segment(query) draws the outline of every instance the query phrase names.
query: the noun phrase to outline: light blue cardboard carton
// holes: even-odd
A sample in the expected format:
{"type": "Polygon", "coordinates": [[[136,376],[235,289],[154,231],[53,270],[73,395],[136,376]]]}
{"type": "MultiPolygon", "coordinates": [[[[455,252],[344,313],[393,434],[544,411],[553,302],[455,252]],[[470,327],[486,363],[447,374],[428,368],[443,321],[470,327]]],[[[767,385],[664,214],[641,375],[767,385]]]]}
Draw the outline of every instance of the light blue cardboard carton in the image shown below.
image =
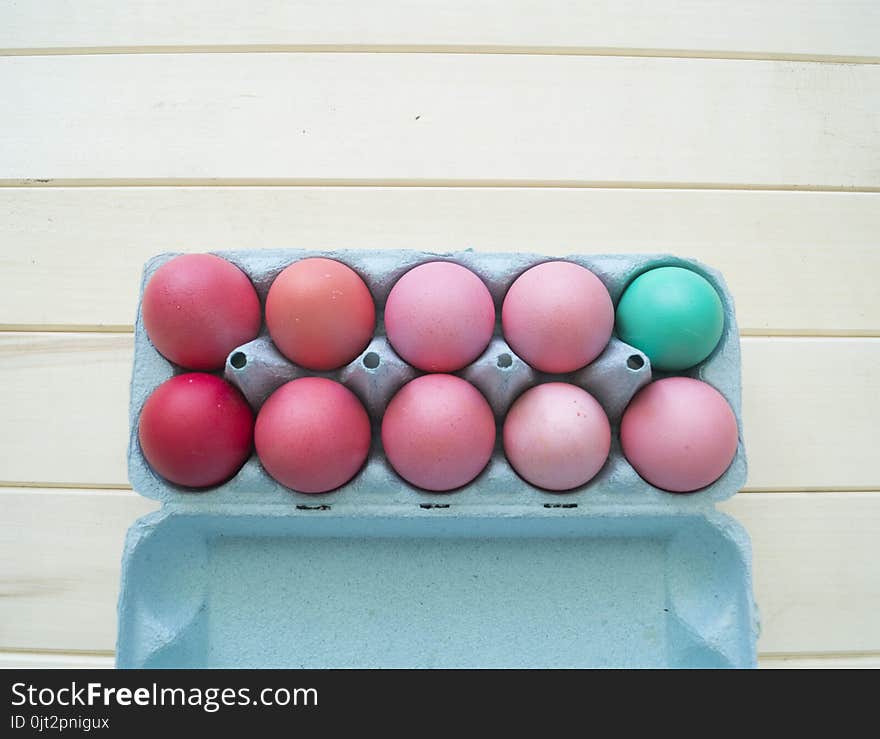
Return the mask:
{"type": "MultiPolygon", "coordinates": [[[[264,250],[218,253],[248,273],[263,301],[274,277],[291,262],[310,256],[335,257],[362,275],[376,300],[378,323],[374,340],[355,361],[335,372],[315,373],[293,366],[275,350],[264,327],[260,337],[231,353],[224,374],[257,409],[273,390],[288,380],[311,373],[342,381],[361,398],[374,423],[374,446],[365,468],[343,488],[319,496],[294,493],[270,479],[254,454],[234,478],[208,491],[192,492],[169,483],[151,472],[138,446],[136,428],[143,402],[160,383],[183,371],[159,355],[147,337],[138,310],[130,412],[129,478],[136,492],[162,502],[161,510],[137,521],[129,531],[123,555],[117,664],[121,667],[755,667],[758,620],[752,590],[750,544],[744,529],[714,507],[743,487],[746,475],[740,404],[740,354],[733,302],[720,274],[696,262],[667,255],[574,255],[566,258],[594,271],[616,301],[633,277],[653,267],[675,265],[696,270],[716,286],[725,308],[725,331],[709,359],[683,374],[709,382],[725,396],[736,413],[741,435],[735,459],[720,480],[698,492],[684,495],[661,491],[641,479],[622,455],[617,437],[619,419],[631,396],[653,378],[647,356],[615,339],[589,367],[561,378],[584,387],[600,401],[612,422],[612,452],[605,467],[589,484],[568,493],[548,493],[524,482],[505,461],[500,444],[486,469],[467,487],[452,493],[425,493],[399,478],[384,459],[377,430],[386,403],[398,388],[419,373],[396,356],[384,336],[382,309],[395,279],[417,264],[438,259],[456,261],[484,279],[499,308],[508,287],[519,274],[548,256],[465,252],[264,250]]],[[[552,378],[532,370],[504,343],[499,327],[484,355],[459,373],[483,391],[501,423],[510,403],[526,388],[552,378]]],[[[174,254],[164,254],[147,263],[142,284],[174,254]]]]}

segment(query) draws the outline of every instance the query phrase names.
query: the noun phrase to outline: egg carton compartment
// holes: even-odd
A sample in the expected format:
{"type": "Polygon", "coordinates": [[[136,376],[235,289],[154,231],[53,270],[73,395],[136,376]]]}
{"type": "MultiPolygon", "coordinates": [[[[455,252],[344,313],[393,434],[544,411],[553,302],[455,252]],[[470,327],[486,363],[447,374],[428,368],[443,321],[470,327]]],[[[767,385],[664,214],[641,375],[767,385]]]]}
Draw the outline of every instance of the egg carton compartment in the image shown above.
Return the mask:
{"type": "MultiPolygon", "coordinates": [[[[351,481],[337,490],[317,495],[294,492],[269,477],[254,453],[234,477],[217,487],[195,491],[169,483],[150,469],[138,445],[137,424],[144,402],[159,384],[184,371],[160,355],[146,335],[139,307],[135,331],[135,351],[130,410],[129,478],[135,490],[150,498],[189,505],[278,504],[293,516],[314,511],[351,511],[392,507],[405,512],[417,509],[504,509],[512,505],[565,510],[568,515],[588,514],[612,506],[653,506],[670,511],[696,510],[732,496],[744,485],[746,474],[740,407],[740,353],[733,301],[721,275],[698,262],[669,255],[574,255],[553,259],[538,254],[462,252],[442,253],[395,250],[316,251],[286,249],[274,250],[215,252],[240,268],[252,281],[263,305],[272,282],[281,271],[295,261],[313,256],[335,259],[354,269],[368,285],[376,305],[377,323],[373,341],[349,365],[331,372],[316,372],[293,365],[273,346],[264,323],[258,338],[230,352],[223,375],[242,392],[256,412],[273,390],[290,380],[305,376],[322,376],[338,380],[361,398],[373,424],[372,447],[367,463],[351,481]],[[721,298],[725,319],[723,335],[713,353],[695,368],[675,374],[701,379],[719,390],[736,414],[739,436],[736,456],[726,472],[712,484],[692,494],[676,494],[660,490],[642,479],[622,455],[618,435],[620,417],[632,396],[653,378],[649,360],[643,353],[613,337],[603,353],[585,368],[565,375],[550,375],[535,371],[506,344],[500,328],[501,305],[508,288],[519,275],[536,264],[560,258],[590,269],[605,284],[615,305],[626,286],[641,273],[660,266],[683,266],[709,280],[721,298]],[[407,364],[394,351],[385,336],[383,311],[390,289],[403,274],[421,263],[440,260],[453,261],[475,272],[488,287],[496,308],[496,326],[492,341],[479,359],[456,374],[476,385],[495,411],[498,428],[495,451],[485,470],[467,486],[452,492],[436,493],[420,490],[399,477],[384,457],[378,430],[386,404],[401,385],[423,373],[407,364]],[[547,381],[568,381],[589,391],[605,409],[612,426],[612,449],[604,468],[583,487],[561,493],[542,490],[521,479],[506,461],[501,444],[501,423],[510,404],[525,389],[547,381]]],[[[159,255],[146,264],[141,291],[155,271],[176,253],[159,255]]]]}
{"type": "Polygon", "coordinates": [[[737,523],[719,512],[630,514],[620,510],[590,517],[560,518],[549,511],[519,507],[508,516],[417,510],[407,518],[383,513],[302,517],[285,515],[276,505],[236,516],[168,506],[136,523],[127,536],[120,601],[118,666],[127,668],[240,667],[343,668],[754,667],[758,626],[752,594],[748,537],[737,523]]]}

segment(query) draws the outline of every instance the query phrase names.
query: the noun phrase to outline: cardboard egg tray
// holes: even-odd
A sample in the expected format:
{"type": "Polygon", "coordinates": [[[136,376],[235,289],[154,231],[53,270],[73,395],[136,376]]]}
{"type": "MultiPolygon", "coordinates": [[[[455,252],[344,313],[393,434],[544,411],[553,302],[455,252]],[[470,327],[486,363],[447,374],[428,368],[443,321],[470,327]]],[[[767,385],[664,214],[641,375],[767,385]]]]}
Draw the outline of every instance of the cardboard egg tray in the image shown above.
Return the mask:
{"type": "MultiPolygon", "coordinates": [[[[366,282],[376,303],[377,325],[373,340],[349,365],[332,372],[313,372],[293,365],[274,348],[264,324],[260,337],[231,352],[222,375],[241,390],[256,412],[272,391],[296,377],[311,375],[337,379],[360,397],[373,422],[373,444],[366,466],[347,485],[326,494],[301,494],[285,488],[266,474],[254,453],[232,480],[208,490],[192,491],[167,482],[151,471],[138,446],[137,425],[142,405],[159,384],[184,371],[161,356],[148,340],[138,309],[130,411],[129,478],[136,492],[162,502],[161,510],[134,523],[124,547],[117,664],[123,667],[568,667],[608,666],[749,667],[756,663],[757,612],[752,595],[749,538],[737,523],[713,507],[742,488],[747,474],[741,420],[739,342],[732,299],[720,274],[694,261],[666,255],[574,255],[562,258],[591,269],[604,282],[615,304],[629,282],[644,271],[659,266],[686,266],[707,278],[720,294],[725,312],[725,332],[710,358],[684,373],[654,373],[645,354],[613,337],[603,354],[586,368],[563,376],[534,372],[505,342],[500,329],[501,303],[510,284],[529,267],[551,258],[537,254],[437,253],[395,250],[344,251],[264,250],[217,253],[249,275],[263,303],[273,279],[292,262],[315,255],[336,259],[353,268],[366,282]],[[496,332],[485,353],[458,374],[482,391],[496,414],[499,432],[492,460],[477,478],[457,492],[434,493],[416,489],[397,475],[382,454],[379,429],[385,406],[401,386],[421,373],[396,356],[384,334],[383,305],[396,280],[415,265],[434,260],[456,261],[481,276],[496,303],[496,332]],[[724,476],[700,491],[680,495],[659,490],[640,478],[619,450],[618,423],[631,397],[649,381],[673,374],[696,377],[719,389],[734,410],[741,433],[736,456],[724,476]],[[504,459],[500,430],[507,409],[520,393],[537,383],[562,380],[582,386],[602,404],[613,427],[610,459],[596,477],[576,490],[560,493],[540,490],[521,479],[504,459]]],[[[175,255],[163,254],[147,263],[141,290],[158,267],[175,255]]]]}

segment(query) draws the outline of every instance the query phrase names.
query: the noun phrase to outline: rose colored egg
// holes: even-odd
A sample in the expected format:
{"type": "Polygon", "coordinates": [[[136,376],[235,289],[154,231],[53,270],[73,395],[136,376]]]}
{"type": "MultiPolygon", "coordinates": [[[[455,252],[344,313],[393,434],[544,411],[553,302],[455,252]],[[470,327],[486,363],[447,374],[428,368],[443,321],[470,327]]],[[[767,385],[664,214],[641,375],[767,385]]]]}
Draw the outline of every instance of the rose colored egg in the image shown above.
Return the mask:
{"type": "Polygon", "coordinates": [[[736,453],[738,442],[737,422],[733,411],[723,396],[707,383],[684,377],[671,377],[651,383],[639,392],[627,407],[621,423],[620,436],[624,454],[640,476],[656,487],[672,492],[691,492],[707,486],[719,478],[730,465],[736,453]]]}
{"type": "Polygon", "coordinates": [[[356,272],[341,262],[324,258],[307,258],[290,265],[277,276],[269,291],[266,304],[266,321],[272,340],[281,352],[294,363],[311,370],[328,370],[337,368],[351,361],[366,347],[372,336],[375,325],[375,306],[368,287],[356,272]]]}
{"type": "Polygon", "coordinates": [[[150,467],[165,479],[182,486],[198,488],[216,485],[232,477],[249,457],[253,443],[254,418],[250,407],[236,388],[218,377],[201,373],[189,373],[176,376],[162,384],[150,395],[143,407],[138,424],[138,435],[141,449],[150,467]]]}
{"type": "Polygon", "coordinates": [[[388,339],[398,354],[411,365],[428,372],[453,372],[474,361],[484,351],[492,336],[495,320],[494,304],[488,289],[479,277],[461,265],[449,262],[430,262],[414,268],[403,275],[392,288],[385,307],[385,323],[388,339]]]}
{"type": "Polygon", "coordinates": [[[325,378],[307,377],[288,382],[273,393],[263,405],[256,420],[255,445],[260,461],[269,475],[286,487],[302,493],[321,493],[330,491],[348,482],[362,467],[369,452],[371,432],[368,415],[358,398],[340,383],[325,378]]]}
{"type": "Polygon", "coordinates": [[[504,336],[511,347],[522,359],[536,369],[550,373],[564,373],[576,370],[588,364],[601,354],[610,339],[614,322],[614,309],[609,293],[599,278],[586,268],[570,262],[554,261],[536,265],[520,275],[508,290],[502,309],[502,323],[504,336]]]}
{"type": "Polygon", "coordinates": [[[145,287],[142,304],[142,317],[147,334],[158,351],[172,362],[189,369],[208,370],[222,368],[231,350],[257,337],[261,326],[261,308],[256,292],[248,277],[238,267],[219,257],[208,254],[191,254],[176,257],[165,263],[153,275],[145,287]]]}
{"type": "Polygon", "coordinates": [[[601,405],[588,393],[579,387],[566,383],[545,383],[532,388],[521,395],[511,407],[505,420],[503,432],[505,454],[510,463],[520,476],[535,486],[554,491],[565,491],[581,486],[594,477],[605,464],[610,450],[611,436],[609,421],[601,405]]]}
{"type": "Polygon", "coordinates": [[[414,485],[432,491],[447,491],[466,485],[479,474],[489,461],[493,450],[496,431],[493,413],[487,401],[473,385],[453,375],[438,374],[419,377],[405,385],[392,399],[387,408],[382,423],[382,442],[387,458],[399,475],[414,485]]]}

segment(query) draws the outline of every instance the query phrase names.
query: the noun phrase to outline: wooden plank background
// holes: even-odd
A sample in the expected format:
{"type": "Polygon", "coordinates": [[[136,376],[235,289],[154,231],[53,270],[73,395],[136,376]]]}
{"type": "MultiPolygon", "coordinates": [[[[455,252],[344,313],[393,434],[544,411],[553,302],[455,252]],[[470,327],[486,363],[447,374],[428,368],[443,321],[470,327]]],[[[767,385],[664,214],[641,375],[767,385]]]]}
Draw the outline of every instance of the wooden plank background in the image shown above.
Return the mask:
{"type": "Polygon", "coordinates": [[[757,598],[762,608],[762,667],[880,667],[880,473],[877,466],[877,368],[880,356],[880,5],[869,0],[759,2],[464,0],[266,1],[259,8],[229,0],[133,2],[53,0],[0,6],[0,271],[0,666],[111,666],[122,536],[132,521],[155,506],[127,488],[124,458],[133,319],[141,263],[153,253],[234,248],[313,247],[527,250],[547,253],[669,251],[700,259],[724,271],[735,296],[743,339],[744,419],[750,470],[747,490],[722,507],[745,524],[753,539],[757,598]]]}

